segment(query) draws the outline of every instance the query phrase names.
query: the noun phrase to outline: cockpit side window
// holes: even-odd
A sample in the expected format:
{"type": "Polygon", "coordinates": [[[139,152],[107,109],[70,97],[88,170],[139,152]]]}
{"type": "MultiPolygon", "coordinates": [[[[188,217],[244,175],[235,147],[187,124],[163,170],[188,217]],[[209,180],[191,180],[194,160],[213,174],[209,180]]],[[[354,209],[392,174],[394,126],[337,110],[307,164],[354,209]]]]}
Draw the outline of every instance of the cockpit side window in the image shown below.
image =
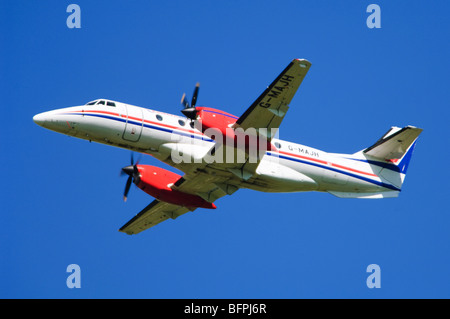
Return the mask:
{"type": "Polygon", "coordinates": [[[100,100],[97,104],[98,105],[105,105],[105,101],[104,100],[100,100]]]}
{"type": "Polygon", "coordinates": [[[107,101],[107,105],[110,106],[115,107],[116,106],[114,102],[107,101]]]}

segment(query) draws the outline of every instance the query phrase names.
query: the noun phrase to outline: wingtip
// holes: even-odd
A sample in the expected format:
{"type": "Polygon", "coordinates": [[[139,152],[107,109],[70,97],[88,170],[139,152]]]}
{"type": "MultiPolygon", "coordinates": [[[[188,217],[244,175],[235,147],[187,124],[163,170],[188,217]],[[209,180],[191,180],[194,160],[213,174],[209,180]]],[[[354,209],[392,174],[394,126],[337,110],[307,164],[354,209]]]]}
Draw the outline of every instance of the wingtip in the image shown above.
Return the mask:
{"type": "Polygon", "coordinates": [[[134,235],[134,232],[126,231],[122,228],[121,227],[118,231],[127,235],[134,235]]]}
{"type": "Polygon", "coordinates": [[[298,59],[294,59],[293,62],[298,63],[302,67],[307,67],[311,66],[311,62],[305,59],[301,59],[297,58],[298,59]]]}

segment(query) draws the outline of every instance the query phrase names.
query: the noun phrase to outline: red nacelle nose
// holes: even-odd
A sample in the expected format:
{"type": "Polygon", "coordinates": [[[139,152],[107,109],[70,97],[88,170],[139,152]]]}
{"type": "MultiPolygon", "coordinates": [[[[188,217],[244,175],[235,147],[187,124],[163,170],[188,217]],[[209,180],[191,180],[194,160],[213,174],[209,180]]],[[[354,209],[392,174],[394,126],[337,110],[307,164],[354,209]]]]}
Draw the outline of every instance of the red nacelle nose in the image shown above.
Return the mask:
{"type": "Polygon", "coordinates": [[[226,130],[229,126],[237,121],[238,117],[220,110],[206,107],[196,107],[197,117],[202,126],[201,128],[204,133],[209,129],[212,135],[215,131],[220,132],[224,137],[232,132],[226,130]]]}
{"type": "Polygon", "coordinates": [[[206,107],[196,107],[195,110],[197,118],[200,124],[198,128],[206,135],[222,144],[226,144],[230,146],[243,148],[247,152],[250,150],[274,150],[276,149],[267,138],[265,135],[259,135],[256,129],[244,131],[245,130],[235,130],[231,128],[231,125],[235,123],[238,119],[238,117],[220,110],[206,107]]]}
{"type": "Polygon", "coordinates": [[[170,203],[182,206],[195,208],[196,207],[214,209],[217,207],[212,203],[208,202],[199,196],[178,191],[171,188],[172,185],[178,181],[181,177],[180,175],[158,167],[147,165],[137,165],[140,176],[139,183],[136,185],[143,190],[143,191],[159,200],[170,203]]]}

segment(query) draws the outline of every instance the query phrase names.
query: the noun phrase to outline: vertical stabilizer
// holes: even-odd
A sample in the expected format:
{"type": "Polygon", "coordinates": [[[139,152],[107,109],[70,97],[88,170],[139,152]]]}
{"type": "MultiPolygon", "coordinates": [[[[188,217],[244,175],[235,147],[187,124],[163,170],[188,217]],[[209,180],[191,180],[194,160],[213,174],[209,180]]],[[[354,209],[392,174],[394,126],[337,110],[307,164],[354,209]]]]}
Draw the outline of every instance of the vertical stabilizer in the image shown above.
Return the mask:
{"type": "Polygon", "coordinates": [[[350,156],[353,160],[365,162],[372,166],[372,171],[380,178],[380,182],[385,189],[381,191],[369,193],[351,192],[339,192],[337,191],[329,192],[336,196],[346,198],[381,198],[398,197],[405,178],[406,174],[416,143],[418,137],[423,130],[412,126],[407,126],[402,128],[398,127],[393,127],[387,132],[375,143],[369,147],[350,156]]]}
{"type": "Polygon", "coordinates": [[[381,177],[395,186],[401,188],[415,147],[417,138],[421,134],[422,129],[411,126],[407,126],[403,128],[393,127],[374,144],[361,152],[367,158],[368,162],[374,165],[381,166],[384,168],[377,174],[381,177]]]}
{"type": "Polygon", "coordinates": [[[393,127],[381,138],[373,145],[363,151],[363,154],[370,156],[371,158],[395,164],[405,170],[407,168],[416,140],[422,131],[422,129],[411,126],[407,126],[403,128],[393,127]]]}

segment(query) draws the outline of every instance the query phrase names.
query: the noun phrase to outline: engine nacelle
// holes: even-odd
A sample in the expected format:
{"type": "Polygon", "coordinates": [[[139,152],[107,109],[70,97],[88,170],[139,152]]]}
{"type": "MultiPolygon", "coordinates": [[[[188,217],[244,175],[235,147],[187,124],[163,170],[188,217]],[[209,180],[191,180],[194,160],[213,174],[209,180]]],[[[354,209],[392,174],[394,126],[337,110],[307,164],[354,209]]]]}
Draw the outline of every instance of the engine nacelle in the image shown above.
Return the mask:
{"type": "Polygon", "coordinates": [[[237,121],[238,117],[220,110],[206,107],[196,107],[197,120],[196,127],[208,136],[211,137],[217,137],[217,135],[225,137],[228,133],[232,139],[231,130],[226,130],[237,121]]]}
{"type": "Polygon", "coordinates": [[[150,195],[161,201],[186,207],[194,208],[198,207],[214,209],[217,207],[213,204],[196,195],[186,193],[172,189],[171,186],[177,182],[181,177],[180,175],[158,167],[147,165],[136,165],[140,176],[137,182],[137,186],[145,192],[150,195]]]}
{"type": "Polygon", "coordinates": [[[234,123],[238,120],[238,117],[220,110],[206,107],[196,107],[196,128],[202,131],[204,134],[222,144],[242,148],[247,152],[251,149],[256,150],[264,149],[265,150],[274,150],[276,149],[264,135],[260,135],[260,132],[253,128],[246,131],[240,128],[234,129],[232,127],[234,123]]]}

